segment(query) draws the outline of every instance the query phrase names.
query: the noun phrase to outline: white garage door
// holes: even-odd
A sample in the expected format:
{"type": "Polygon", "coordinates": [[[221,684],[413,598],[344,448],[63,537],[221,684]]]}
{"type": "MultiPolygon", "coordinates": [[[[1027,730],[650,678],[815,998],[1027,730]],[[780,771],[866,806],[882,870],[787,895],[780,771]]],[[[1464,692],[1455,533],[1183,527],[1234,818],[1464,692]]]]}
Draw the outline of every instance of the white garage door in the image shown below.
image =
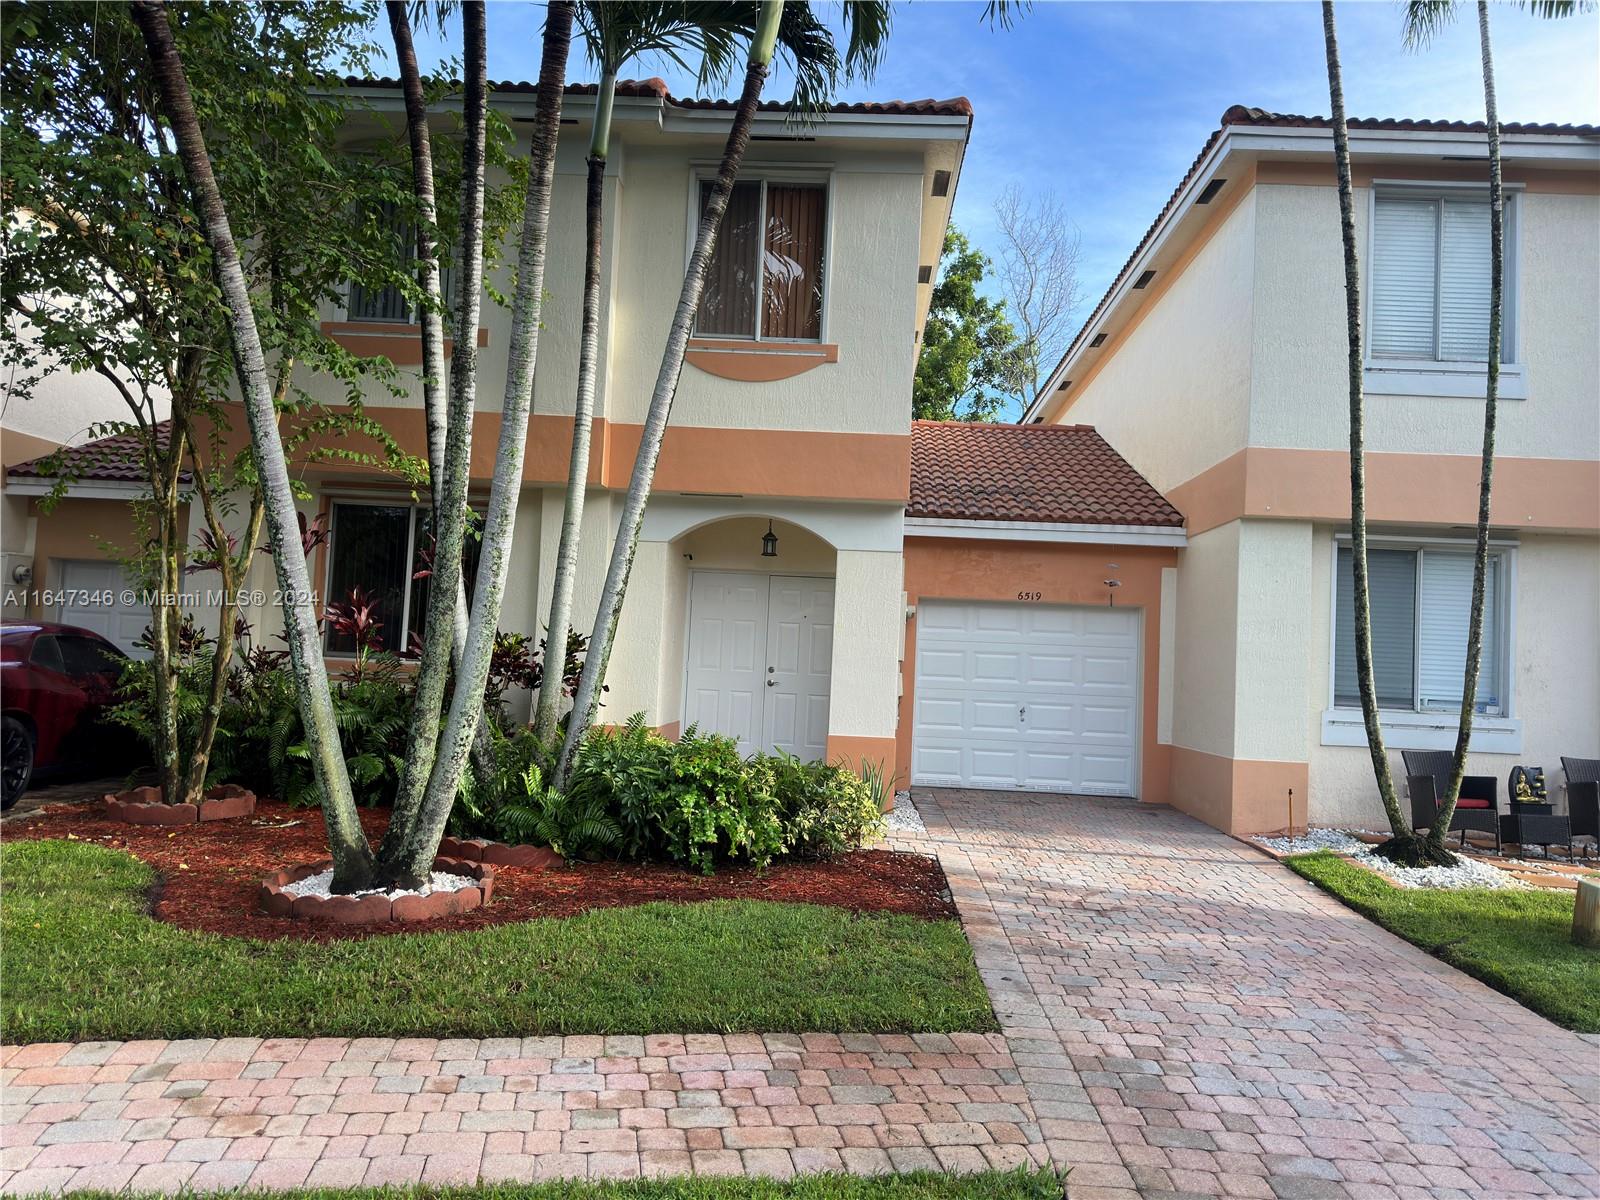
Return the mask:
{"type": "Polygon", "coordinates": [[[124,595],[130,586],[121,564],[100,560],[62,560],[57,563],[56,584],[63,596],[56,618],[60,623],[89,629],[106,638],[132,657],[143,659],[149,656],[149,651],[137,647],[135,643],[152,621],[149,606],[128,602],[130,598],[124,595]]]}
{"type": "Polygon", "coordinates": [[[1125,795],[1135,795],[1139,696],[1140,621],[1138,610],[1011,604],[923,601],[918,604],[912,775],[916,784],[1125,795]]]}

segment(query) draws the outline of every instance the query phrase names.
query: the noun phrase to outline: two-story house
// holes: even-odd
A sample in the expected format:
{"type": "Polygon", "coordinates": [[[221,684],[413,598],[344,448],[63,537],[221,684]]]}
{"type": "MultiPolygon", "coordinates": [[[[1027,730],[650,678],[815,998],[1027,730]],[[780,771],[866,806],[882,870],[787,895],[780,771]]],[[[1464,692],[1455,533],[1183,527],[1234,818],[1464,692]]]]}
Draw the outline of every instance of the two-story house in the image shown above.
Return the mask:
{"type": "MultiPolygon", "coordinates": [[[[1172,638],[1161,585],[1185,539],[1180,514],[1088,427],[935,425],[911,421],[911,378],[971,124],[971,106],[959,100],[840,105],[799,127],[775,104],[764,107],[723,228],[665,442],[607,682],[606,720],[640,712],[667,733],[692,725],[738,737],[741,747],[878,765],[910,782],[1165,797],[1168,773],[1157,705],[1172,638]]],[[[705,186],[726,137],[730,104],[676,100],[652,80],[619,88],[606,186],[600,371],[575,623],[588,632],[705,186]]],[[[584,164],[593,88],[568,88],[551,225],[547,297],[513,560],[500,628],[538,634],[547,616],[567,471],[581,312],[584,164]]],[[[422,584],[413,580],[428,518],[409,490],[369,470],[319,461],[304,465],[306,522],[322,521],[330,536],[309,565],[325,602],[359,586],[379,599],[385,645],[401,649],[422,620],[422,584]]],[[[401,297],[351,289],[343,305],[326,313],[325,330],[361,354],[385,355],[401,370],[402,396],[371,387],[366,410],[413,454],[424,452],[418,331],[401,297]]],[[[486,304],[479,334],[481,373],[474,437],[473,494],[482,497],[492,473],[510,326],[506,309],[486,304]]],[[[126,523],[127,505],[75,494],[41,524],[35,561],[42,582],[90,568],[78,542],[55,544],[79,525],[126,523]]],[[[392,81],[352,81],[388,119],[352,136],[399,137],[399,93],[392,81]]],[[[533,88],[502,83],[491,100],[525,139],[533,88]]],[[[64,603],[42,616],[142,629],[136,608],[115,619],[64,603]]],[[[45,490],[35,464],[12,469],[11,490],[45,490]]],[[[95,487],[138,489],[136,465],[126,482],[97,462],[95,487]]],[[[300,381],[328,404],[342,401],[341,383],[309,378],[300,381]]],[[[273,633],[279,617],[270,602],[248,614],[261,633],[273,633]]],[[[273,565],[262,555],[250,583],[270,598],[273,565]]],[[[336,661],[352,649],[330,630],[326,652],[336,661]]]]}
{"type": "MultiPolygon", "coordinates": [[[[1173,618],[1172,660],[1162,681],[1159,718],[1175,804],[1226,830],[1282,828],[1292,788],[1296,821],[1382,825],[1356,690],[1348,538],[1350,523],[1345,298],[1331,135],[1326,120],[1231,107],[1028,411],[1029,422],[1091,421],[1186,515],[1188,539],[1162,589],[1162,610],[1173,618]]],[[[1462,686],[1480,466],[1489,284],[1486,142],[1482,124],[1366,120],[1350,123],[1362,281],[1373,646],[1385,737],[1390,750],[1453,748],[1462,686]]],[[[1501,130],[1507,198],[1506,330],[1494,482],[1492,557],[1471,771],[1505,777],[1512,765],[1600,753],[1600,129],[1511,123],[1501,130]]]]}

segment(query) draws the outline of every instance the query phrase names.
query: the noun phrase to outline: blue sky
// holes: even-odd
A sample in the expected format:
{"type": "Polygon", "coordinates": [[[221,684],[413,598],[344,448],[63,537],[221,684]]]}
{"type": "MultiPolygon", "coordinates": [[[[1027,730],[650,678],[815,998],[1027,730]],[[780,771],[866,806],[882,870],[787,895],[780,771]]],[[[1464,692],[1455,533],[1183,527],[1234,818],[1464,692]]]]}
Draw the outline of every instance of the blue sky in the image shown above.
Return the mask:
{"type": "MultiPolygon", "coordinates": [[[[1319,4],[1304,0],[1271,3],[1039,2],[1008,31],[990,31],[981,19],[982,4],[963,0],[917,0],[897,6],[891,46],[875,80],[846,88],[842,100],[967,96],[977,111],[974,131],[957,197],[955,219],[981,246],[993,245],[993,199],[1010,183],[1059,194],[1081,231],[1085,309],[1091,309],[1230,104],[1240,103],[1289,112],[1323,114],[1328,107],[1319,4]]],[[[1389,0],[1338,5],[1348,111],[1354,116],[1482,119],[1482,99],[1474,9],[1423,53],[1406,52],[1401,45],[1401,5],[1389,0]]],[[[1500,3],[1491,8],[1501,115],[1507,121],[1600,122],[1600,12],[1549,22],[1500,3]]],[[[489,10],[490,77],[526,79],[535,75],[543,6],[499,0],[489,10]]],[[[669,63],[656,60],[629,74],[664,76],[676,94],[693,94],[693,80],[669,63]]],[[[769,96],[787,96],[781,72],[769,85],[769,96]]],[[[571,76],[593,78],[574,58],[571,76]]]]}

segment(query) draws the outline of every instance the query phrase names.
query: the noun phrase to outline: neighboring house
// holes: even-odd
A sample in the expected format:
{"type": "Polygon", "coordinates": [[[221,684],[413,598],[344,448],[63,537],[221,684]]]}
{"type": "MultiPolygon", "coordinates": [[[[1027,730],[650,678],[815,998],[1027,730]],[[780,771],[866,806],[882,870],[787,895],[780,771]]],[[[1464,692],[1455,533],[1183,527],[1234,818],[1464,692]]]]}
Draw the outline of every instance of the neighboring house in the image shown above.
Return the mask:
{"type": "MultiPolygon", "coordinates": [[[[1184,541],[1181,515],[1089,429],[913,424],[910,399],[916,354],[973,115],[966,100],[840,105],[813,125],[791,126],[779,105],[765,105],[725,224],[659,466],[608,679],[605,719],[619,722],[637,710],[669,734],[691,725],[736,736],[742,748],[881,765],[915,782],[1166,797],[1168,780],[1160,698],[1171,628],[1160,601],[1184,541]]],[[[606,235],[594,449],[574,621],[588,632],[704,190],[724,142],[731,104],[675,100],[653,80],[620,87],[605,191],[606,235]]],[[[582,278],[584,159],[593,88],[570,87],[564,117],[534,404],[502,629],[539,633],[548,610],[570,444],[582,278]]],[[[312,494],[304,515],[325,517],[331,540],[313,554],[312,577],[326,601],[360,585],[381,598],[385,643],[401,648],[422,619],[421,588],[412,579],[428,518],[409,490],[372,471],[327,463],[298,467],[312,494]]],[[[354,291],[345,310],[326,313],[326,330],[359,352],[388,355],[412,386],[401,401],[373,388],[367,407],[413,454],[424,452],[417,330],[399,297],[354,291]]],[[[473,447],[473,497],[483,497],[494,465],[510,315],[490,303],[479,331],[481,374],[473,447]]],[[[492,95],[525,144],[532,86],[500,84],[492,95]]],[[[391,121],[383,136],[397,136],[401,101],[392,81],[353,81],[391,121]]],[[[251,584],[271,598],[272,563],[261,555],[251,584]]],[[[278,621],[271,602],[249,614],[264,633],[278,621]]],[[[301,379],[333,404],[340,384],[301,379]]],[[[330,639],[333,662],[350,648],[330,639]]]]}
{"type": "MultiPolygon", "coordinates": [[[[1171,801],[1225,830],[1282,828],[1292,788],[1297,822],[1382,824],[1355,684],[1349,554],[1347,343],[1336,184],[1327,121],[1232,107],[1026,414],[1034,422],[1090,421],[1186,514],[1188,539],[1160,599],[1172,622],[1171,665],[1164,656],[1159,735],[1171,763],[1171,801]]],[[[1368,498],[1375,675],[1389,750],[1453,748],[1461,694],[1480,468],[1489,271],[1485,133],[1482,124],[1363,120],[1350,123],[1364,312],[1368,498]]],[[[1507,212],[1506,330],[1494,482],[1492,562],[1470,771],[1505,778],[1514,763],[1543,764],[1556,782],[1559,755],[1600,755],[1600,133],[1594,126],[1503,125],[1507,212]]]]}
{"type": "MultiPolygon", "coordinates": [[[[85,588],[108,576],[105,545],[127,546],[135,539],[133,516],[126,503],[68,506],[42,526],[39,499],[51,489],[34,469],[10,470],[42,459],[64,446],[79,447],[94,428],[108,422],[129,420],[129,410],[114,386],[94,373],[48,372],[34,384],[25,399],[12,390],[17,375],[14,369],[0,388],[0,462],[6,472],[0,494],[0,615],[7,619],[42,615],[28,601],[37,589],[58,586],[64,568],[72,590],[85,588]],[[55,578],[48,574],[49,563],[57,563],[55,578]]],[[[31,336],[23,318],[8,313],[6,337],[19,341],[31,336]]]]}

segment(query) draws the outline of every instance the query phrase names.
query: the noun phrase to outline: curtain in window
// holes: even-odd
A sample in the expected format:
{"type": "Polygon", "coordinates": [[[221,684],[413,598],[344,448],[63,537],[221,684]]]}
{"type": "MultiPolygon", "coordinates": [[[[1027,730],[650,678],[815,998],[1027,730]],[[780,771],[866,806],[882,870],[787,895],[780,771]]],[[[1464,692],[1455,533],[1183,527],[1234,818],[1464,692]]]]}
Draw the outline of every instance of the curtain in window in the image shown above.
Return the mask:
{"type": "MultiPolygon", "coordinates": [[[[1412,551],[1368,549],[1368,566],[1374,672],[1378,701],[1381,707],[1410,709],[1414,707],[1416,608],[1416,554],[1412,551]]],[[[1343,547],[1338,551],[1335,648],[1335,703],[1340,706],[1359,707],[1360,699],[1355,660],[1353,567],[1351,550],[1343,547]]]]}
{"type": "Polygon", "coordinates": [[[1381,198],[1376,202],[1373,244],[1371,353],[1378,357],[1433,359],[1435,355],[1435,310],[1437,254],[1437,207],[1435,202],[1381,198]]]}
{"type": "Polygon", "coordinates": [[[826,192],[821,186],[769,185],[767,189],[762,336],[785,339],[818,339],[821,335],[822,261],[825,231],[826,192]]]}
{"type": "MultiPolygon", "coordinates": [[[[758,284],[757,248],[760,244],[760,219],[761,185],[758,181],[735,184],[723,217],[698,311],[696,332],[703,335],[754,337],[756,332],[756,292],[758,284]]],[[[702,212],[709,198],[712,184],[702,182],[700,195],[702,212]]]]}
{"type": "MultiPolygon", "coordinates": [[[[384,648],[399,651],[405,648],[403,621],[405,593],[412,574],[407,556],[413,508],[406,506],[351,504],[334,504],[329,550],[330,562],[327,592],[322,598],[324,603],[346,602],[352,589],[360,586],[376,604],[378,619],[384,624],[379,634],[384,648]]],[[[331,653],[354,652],[354,639],[336,634],[329,626],[326,647],[331,653]]]]}
{"type": "Polygon", "coordinates": [[[1490,302],[1490,211],[1488,203],[1445,200],[1441,206],[1439,289],[1439,359],[1450,361],[1487,361],[1490,302]]]}
{"type": "MultiPolygon", "coordinates": [[[[1419,648],[1420,708],[1459,711],[1465,670],[1474,561],[1471,554],[1430,550],[1423,551],[1420,596],[1421,615],[1419,648]]],[[[1486,583],[1482,651],[1475,708],[1480,711],[1499,707],[1499,661],[1496,610],[1498,586],[1498,558],[1491,555],[1486,583]]]]}

